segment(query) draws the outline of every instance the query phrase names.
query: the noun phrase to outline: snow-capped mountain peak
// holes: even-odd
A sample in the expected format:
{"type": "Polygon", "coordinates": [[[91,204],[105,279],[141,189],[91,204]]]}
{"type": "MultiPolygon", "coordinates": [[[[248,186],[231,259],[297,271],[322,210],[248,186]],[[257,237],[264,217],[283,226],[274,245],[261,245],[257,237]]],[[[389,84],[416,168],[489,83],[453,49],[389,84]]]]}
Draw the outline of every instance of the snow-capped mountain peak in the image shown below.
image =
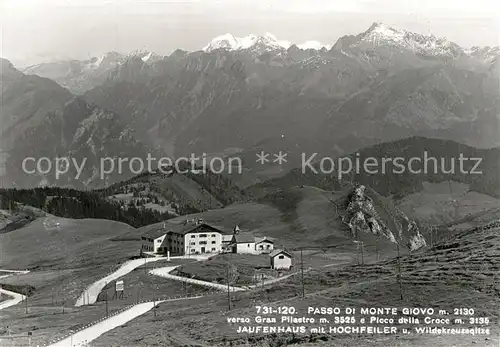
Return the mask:
{"type": "Polygon", "coordinates": [[[463,49],[461,47],[445,38],[438,38],[432,34],[426,35],[392,27],[383,23],[376,22],[365,32],[359,36],[362,42],[369,42],[378,46],[383,45],[395,46],[404,48],[413,51],[418,54],[437,56],[447,56],[456,57],[464,53],[463,49]]]}
{"type": "Polygon", "coordinates": [[[139,58],[144,62],[152,63],[163,58],[162,56],[155,53],[154,52],[143,49],[139,50],[136,50],[130,53],[127,57],[128,59],[133,58],[139,58]]]}
{"type": "MultiPolygon", "coordinates": [[[[260,36],[252,34],[242,37],[237,37],[229,33],[224,34],[216,37],[207,45],[203,49],[203,51],[208,52],[220,49],[229,51],[246,50],[257,51],[262,53],[268,51],[279,51],[288,49],[294,44],[290,41],[286,40],[281,40],[271,33],[267,32],[265,34],[260,36]]],[[[311,49],[318,50],[327,49],[331,49],[332,45],[326,45],[314,40],[295,45],[300,49],[304,50],[311,49]]]]}
{"type": "Polygon", "coordinates": [[[388,38],[398,39],[402,39],[406,33],[406,31],[404,30],[399,30],[383,23],[378,22],[374,22],[371,26],[365,33],[366,34],[370,37],[374,37],[378,35],[378,36],[382,36],[388,38]]]}
{"type": "Polygon", "coordinates": [[[305,50],[309,49],[320,50],[324,48],[329,49],[331,48],[331,45],[326,45],[314,40],[310,40],[296,46],[299,48],[305,50]]]}
{"type": "Polygon", "coordinates": [[[239,46],[237,38],[232,35],[233,34],[227,33],[222,35],[221,35],[214,38],[208,45],[203,48],[204,51],[210,51],[218,49],[226,49],[231,50],[235,49],[239,46]]]}
{"type": "Polygon", "coordinates": [[[269,50],[282,49],[286,49],[292,45],[289,41],[279,40],[272,34],[267,32],[263,35],[259,36],[252,34],[242,37],[237,37],[229,33],[218,36],[211,41],[208,45],[203,48],[204,51],[209,52],[219,49],[229,50],[229,51],[250,49],[257,45],[259,49],[269,50]]]}
{"type": "Polygon", "coordinates": [[[120,53],[112,51],[113,52],[108,52],[99,57],[95,57],[91,58],[89,62],[84,64],[82,67],[85,70],[108,69],[118,66],[125,57],[120,53]]]}

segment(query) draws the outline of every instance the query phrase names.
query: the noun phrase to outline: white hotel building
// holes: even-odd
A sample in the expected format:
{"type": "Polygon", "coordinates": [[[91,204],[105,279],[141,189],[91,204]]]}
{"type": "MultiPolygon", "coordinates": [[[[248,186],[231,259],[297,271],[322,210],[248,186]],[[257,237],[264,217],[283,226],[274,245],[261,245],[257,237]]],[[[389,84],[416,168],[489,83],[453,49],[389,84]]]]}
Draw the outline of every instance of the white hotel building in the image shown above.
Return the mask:
{"type": "Polygon", "coordinates": [[[142,236],[142,240],[145,241],[142,247],[143,251],[159,254],[182,255],[212,253],[224,253],[222,252],[245,254],[268,254],[273,251],[274,245],[271,239],[264,237],[254,237],[250,232],[240,233],[238,227],[229,233],[222,231],[222,228],[209,225],[200,220],[191,220],[193,221],[173,222],[165,222],[161,227],[157,227],[150,230],[142,236]]]}
{"type": "Polygon", "coordinates": [[[195,221],[178,223],[164,223],[162,227],[152,229],[142,236],[142,240],[146,241],[143,245],[143,250],[155,253],[159,253],[175,255],[213,253],[221,253],[223,246],[232,238],[224,235],[228,235],[218,228],[209,225],[200,220],[195,221]]]}

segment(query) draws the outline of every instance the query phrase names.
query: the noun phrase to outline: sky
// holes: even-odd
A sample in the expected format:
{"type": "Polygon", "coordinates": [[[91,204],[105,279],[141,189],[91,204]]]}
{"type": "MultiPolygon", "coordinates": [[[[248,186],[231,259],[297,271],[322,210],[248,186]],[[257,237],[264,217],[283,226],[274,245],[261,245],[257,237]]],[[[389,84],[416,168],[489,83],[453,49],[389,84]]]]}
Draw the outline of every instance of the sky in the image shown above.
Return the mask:
{"type": "Polygon", "coordinates": [[[363,32],[374,22],[382,22],[394,27],[447,38],[465,47],[500,45],[500,2],[495,0],[279,0],[114,0],[0,0],[0,56],[10,60],[19,67],[50,61],[66,59],[85,59],[111,51],[126,53],[136,50],[147,50],[166,55],[178,48],[190,51],[201,49],[213,38],[229,32],[236,36],[245,36],[251,33],[258,35],[270,32],[280,39],[300,43],[310,40],[316,40],[326,44],[334,44],[340,36],[363,32]]]}

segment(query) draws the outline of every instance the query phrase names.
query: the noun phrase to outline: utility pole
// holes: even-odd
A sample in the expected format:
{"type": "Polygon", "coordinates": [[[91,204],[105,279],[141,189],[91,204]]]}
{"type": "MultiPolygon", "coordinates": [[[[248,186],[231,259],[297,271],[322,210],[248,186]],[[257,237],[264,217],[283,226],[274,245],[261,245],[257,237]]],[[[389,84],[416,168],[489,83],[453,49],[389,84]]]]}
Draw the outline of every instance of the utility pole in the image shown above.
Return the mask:
{"type": "Polygon", "coordinates": [[[403,290],[401,274],[401,266],[400,251],[400,247],[398,241],[397,243],[397,250],[398,256],[397,254],[398,262],[398,277],[400,292],[400,298],[402,302],[403,300],[403,290]]]}
{"type": "Polygon", "coordinates": [[[227,267],[227,284],[228,300],[228,309],[231,310],[231,304],[230,289],[229,272],[229,262],[228,260],[227,267]]]}
{"type": "Polygon", "coordinates": [[[210,210],[212,206],[212,183],[211,170],[210,168],[208,173],[209,183],[209,189],[208,194],[209,192],[209,206],[207,210],[210,210]]]}
{"type": "MultiPolygon", "coordinates": [[[[403,293],[403,289],[401,271],[401,263],[400,250],[400,246],[398,240],[396,239],[397,250],[398,272],[398,278],[400,293],[400,300],[402,301],[404,300],[403,293]]],[[[401,236],[401,226],[397,221],[395,216],[391,213],[390,216],[395,226],[395,230],[397,231],[399,236],[401,236]]]]}
{"type": "Polygon", "coordinates": [[[106,310],[106,317],[110,316],[109,315],[108,302],[108,292],[106,288],[105,294],[106,310]]]}
{"type": "Polygon", "coordinates": [[[157,287],[153,286],[153,303],[154,307],[153,305],[154,318],[156,319],[156,288],[157,287]]]}
{"type": "Polygon", "coordinates": [[[25,298],[25,313],[28,314],[28,295],[26,287],[24,290],[25,298]]]}
{"type": "Polygon", "coordinates": [[[363,241],[360,241],[359,246],[360,244],[361,252],[361,262],[363,266],[364,264],[364,252],[363,247],[364,249],[364,245],[363,241]]]}
{"type": "Polygon", "coordinates": [[[359,233],[359,229],[357,228],[355,229],[354,229],[356,233],[356,238],[357,254],[357,259],[358,267],[360,264],[360,246],[359,233]]]}
{"type": "Polygon", "coordinates": [[[301,257],[301,273],[302,291],[302,298],[305,298],[305,293],[304,276],[303,258],[303,250],[302,247],[300,251],[301,257]]]}

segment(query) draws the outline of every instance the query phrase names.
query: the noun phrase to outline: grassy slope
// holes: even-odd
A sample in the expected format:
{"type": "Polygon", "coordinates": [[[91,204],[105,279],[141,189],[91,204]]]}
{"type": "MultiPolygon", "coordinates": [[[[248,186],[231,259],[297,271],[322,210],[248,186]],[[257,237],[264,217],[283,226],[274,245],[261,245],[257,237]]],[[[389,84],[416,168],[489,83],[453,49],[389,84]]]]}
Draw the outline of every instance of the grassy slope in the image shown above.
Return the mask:
{"type": "MultiPolygon", "coordinates": [[[[234,226],[238,224],[242,231],[250,231],[257,235],[265,235],[269,236],[278,235],[284,237],[289,230],[289,226],[281,221],[280,216],[280,212],[275,208],[266,205],[255,203],[246,203],[242,204],[234,204],[222,209],[208,211],[179,217],[169,220],[169,222],[174,222],[183,221],[187,219],[201,218],[206,222],[220,227],[228,232],[232,232],[234,226]]],[[[161,227],[162,223],[158,223],[152,225],[140,228],[137,232],[142,233],[154,227],[161,227]]]]}
{"type": "Polygon", "coordinates": [[[300,188],[296,187],[290,189],[269,194],[259,200],[261,203],[273,206],[281,212],[281,220],[290,226],[291,233],[285,236],[287,239],[292,241],[295,246],[302,244],[321,244],[325,245],[325,241],[345,243],[347,236],[342,230],[341,224],[334,212],[334,208],[330,201],[332,193],[313,187],[306,187],[300,188]]]}
{"type": "Polygon", "coordinates": [[[423,185],[424,189],[420,192],[411,194],[405,197],[397,202],[398,207],[410,217],[424,224],[435,225],[442,225],[457,221],[468,216],[473,216],[496,207],[500,207],[500,200],[494,198],[480,193],[468,191],[470,186],[454,182],[437,184],[427,183],[423,185]]]}
{"type": "Polygon", "coordinates": [[[180,196],[184,199],[192,203],[196,208],[201,209],[205,208],[212,209],[222,207],[222,203],[217,200],[214,196],[205,190],[197,183],[184,175],[173,175],[170,179],[160,183],[161,189],[171,190],[176,196],[180,196]]]}
{"type": "MultiPolygon", "coordinates": [[[[76,297],[80,294],[83,287],[101,276],[104,268],[86,268],[78,270],[46,271],[34,272],[27,275],[15,276],[4,281],[8,283],[15,283],[21,288],[29,284],[35,286],[35,291],[30,295],[28,304],[29,308],[28,314],[25,313],[25,306],[21,304],[5,310],[0,311],[0,336],[8,324],[12,334],[23,334],[27,331],[34,331],[32,343],[41,344],[66,334],[71,330],[92,322],[106,315],[106,292],[108,296],[108,310],[110,314],[139,300],[152,300],[156,298],[174,297],[184,293],[190,295],[204,295],[211,291],[206,288],[182,283],[147,274],[145,270],[150,270],[152,266],[168,266],[182,264],[182,261],[163,262],[161,261],[156,264],[150,264],[147,268],[141,266],[125,276],[121,277],[125,284],[124,299],[113,299],[114,287],[114,282],[107,286],[105,291],[100,295],[97,304],[77,308],[73,307],[76,297]]],[[[20,346],[15,344],[9,345],[2,341],[2,346],[20,346]]]]}
{"type": "MultiPolygon", "coordinates": [[[[34,287],[29,299],[30,305],[47,307],[49,311],[57,311],[64,301],[67,306],[72,306],[85,287],[106,275],[131,257],[139,254],[140,246],[140,241],[112,241],[111,239],[124,233],[134,233],[135,229],[125,224],[104,220],[74,220],[58,218],[60,225],[59,229],[44,227],[44,217],[25,227],[0,236],[0,245],[1,251],[0,268],[11,269],[30,269],[31,273],[0,279],[0,284],[34,287]]],[[[6,312],[10,320],[17,316],[18,306],[6,312]]]]}
{"type": "MultiPolygon", "coordinates": [[[[32,288],[28,301],[29,311],[26,315],[24,305],[17,305],[0,312],[0,322],[9,322],[9,324],[0,324],[0,335],[9,326],[12,334],[23,333],[29,330],[35,330],[33,341],[45,341],[65,333],[70,329],[89,323],[105,314],[104,306],[98,304],[77,309],[72,306],[84,288],[107,274],[131,257],[139,254],[140,241],[112,241],[112,239],[126,233],[134,234],[135,229],[125,224],[106,220],[76,220],[56,218],[61,224],[59,229],[43,227],[44,218],[40,218],[27,226],[0,236],[0,268],[11,269],[31,269],[31,273],[0,279],[0,284],[17,286],[15,288],[32,288]]],[[[122,302],[112,307],[114,309],[127,304],[122,302]]]]}
{"type": "MultiPolygon", "coordinates": [[[[169,298],[185,294],[188,295],[204,295],[211,291],[210,288],[174,281],[158,276],[153,276],[148,273],[153,267],[173,266],[188,263],[197,263],[196,261],[188,260],[174,260],[170,261],[161,261],[138,267],[128,274],[118,279],[124,281],[124,292],[123,299],[119,299],[122,303],[133,304],[137,302],[137,299],[142,300],[153,300],[156,298],[169,298]]],[[[106,302],[106,294],[108,298],[108,303],[112,303],[114,294],[115,284],[114,282],[107,285],[98,297],[98,302],[106,302]]]]}
{"type": "MultiPolygon", "coordinates": [[[[485,340],[485,336],[447,336],[437,337],[432,335],[392,336],[323,336],[328,342],[309,343],[309,336],[304,337],[298,346],[389,346],[422,347],[447,346],[468,347],[472,345],[491,347],[498,345],[498,331],[500,283],[493,283],[493,276],[500,271],[500,229],[483,231],[473,230],[460,234],[456,238],[427,251],[402,258],[403,300],[401,302],[399,287],[396,277],[397,262],[393,260],[362,266],[355,266],[334,271],[325,269],[306,274],[306,299],[299,298],[301,288],[299,278],[294,278],[263,291],[234,294],[231,317],[256,317],[255,305],[264,304],[276,307],[284,305],[297,307],[300,316],[306,315],[307,306],[329,306],[358,308],[363,307],[431,307],[453,312],[453,308],[466,307],[474,308],[476,317],[486,316],[493,320],[492,335],[485,340]]],[[[246,336],[236,334],[236,326],[230,326],[226,320],[227,301],[222,296],[180,307],[164,304],[160,306],[158,320],[153,320],[151,314],[139,317],[124,328],[106,333],[94,342],[93,346],[100,347],[108,346],[139,347],[164,343],[172,347],[191,346],[229,346],[228,341],[233,341],[232,346],[276,346],[288,344],[268,344],[272,341],[292,341],[292,337],[275,337],[271,335],[258,335],[248,344],[246,336]]]]}
{"type": "Polygon", "coordinates": [[[114,242],[108,239],[127,233],[133,233],[135,229],[125,224],[104,220],[94,220],[88,219],[76,220],[57,218],[60,223],[58,228],[44,226],[45,218],[40,218],[24,228],[16,230],[7,234],[0,235],[1,254],[0,259],[0,268],[15,269],[62,269],[101,265],[105,262],[113,262],[121,260],[138,252],[138,243],[114,242]]]}
{"type": "Polygon", "coordinates": [[[302,265],[307,272],[311,268],[329,268],[343,266],[347,264],[354,264],[355,260],[352,254],[348,252],[344,253],[336,251],[303,250],[302,259],[299,251],[291,252],[292,256],[292,263],[295,268],[290,271],[283,271],[279,274],[270,268],[270,259],[268,255],[228,254],[217,256],[212,258],[206,262],[192,262],[179,268],[177,274],[181,276],[194,278],[207,281],[227,284],[228,273],[227,272],[229,262],[230,276],[229,278],[231,285],[240,286],[257,285],[261,284],[263,273],[265,280],[271,280],[276,279],[281,275],[287,275],[300,271],[302,265]]]}
{"type": "MultiPolygon", "coordinates": [[[[332,192],[309,186],[302,186],[276,192],[265,196],[261,201],[277,207],[282,213],[282,220],[290,225],[291,233],[286,236],[287,240],[291,240],[294,247],[302,246],[311,247],[326,247],[346,251],[356,255],[357,251],[350,229],[341,220],[332,201],[338,206],[338,213],[342,216],[346,216],[345,210],[350,189],[332,192]]],[[[382,256],[391,254],[396,250],[396,245],[383,238],[378,239],[375,235],[365,233],[359,236],[365,245],[364,251],[368,254],[374,254],[378,251],[382,256]]],[[[374,202],[374,207],[385,222],[392,229],[389,212],[394,210],[394,206],[385,198],[378,195],[372,190],[368,188],[368,193],[374,202]]]]}

